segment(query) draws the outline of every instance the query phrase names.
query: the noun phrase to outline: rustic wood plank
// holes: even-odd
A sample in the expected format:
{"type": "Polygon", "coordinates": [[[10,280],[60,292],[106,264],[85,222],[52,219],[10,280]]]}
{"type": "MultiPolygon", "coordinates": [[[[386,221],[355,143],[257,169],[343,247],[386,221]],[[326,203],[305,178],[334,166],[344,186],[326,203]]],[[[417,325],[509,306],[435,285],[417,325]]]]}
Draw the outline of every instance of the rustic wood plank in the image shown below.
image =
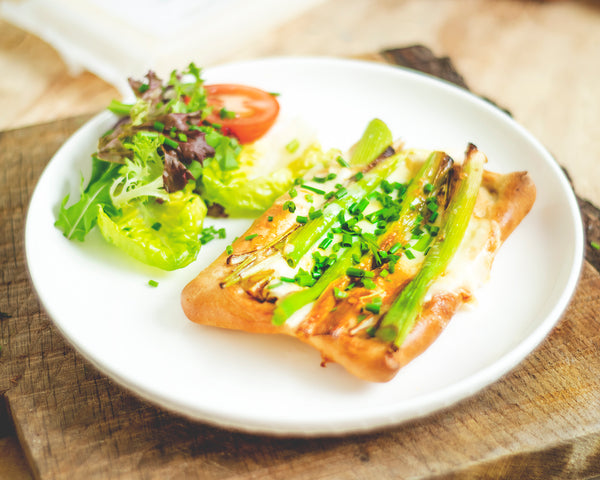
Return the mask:
{"type": "Polygon", "coordinates": [[[600,408],[600,359],[597,354],[600,344],[600,274],[587,262],[579,288],[566,314],[547,340],[514,371],[478,394],[444,411],[385,431],[339,438],[298,439],[256,436],[229,431],[191,421],[135,397],[95,369],[67,344],[41,309],[26,273],[22,234],[27,203],[39,174],[55,150],[87,117],[82,117],[0,134],[0,260],[2,275],[0,285],[0,340],[1,344],[0,389],[36,479],[88,478],[170,478],[245,479],[255,478],[294,479],[339,478],[382,479],[403,476],[414,478],[584,478],[600,474],[600,426],[596,416],[600,408]]]}

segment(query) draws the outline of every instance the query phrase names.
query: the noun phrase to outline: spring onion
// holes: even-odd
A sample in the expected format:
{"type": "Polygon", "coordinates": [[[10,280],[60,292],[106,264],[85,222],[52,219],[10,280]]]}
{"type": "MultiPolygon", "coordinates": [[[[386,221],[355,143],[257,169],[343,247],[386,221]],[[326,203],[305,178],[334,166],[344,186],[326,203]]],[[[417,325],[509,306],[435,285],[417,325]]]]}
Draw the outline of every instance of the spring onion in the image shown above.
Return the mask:
{"type": "Polygon", "coordinates": [[[482,179],[485,156],[477,151],[474,146],[470,146],[458,181],[458,185],[450,201],[440,232],[432,246],[421,268],[414,279],[409,283],[387,312],[376,332],[376,336],[382,340],[392,342],[397,346],[401,345],[412,328],[422,308],[425,296],[430,286],[449,264],[463,239],[475,205],[482,179]]]}

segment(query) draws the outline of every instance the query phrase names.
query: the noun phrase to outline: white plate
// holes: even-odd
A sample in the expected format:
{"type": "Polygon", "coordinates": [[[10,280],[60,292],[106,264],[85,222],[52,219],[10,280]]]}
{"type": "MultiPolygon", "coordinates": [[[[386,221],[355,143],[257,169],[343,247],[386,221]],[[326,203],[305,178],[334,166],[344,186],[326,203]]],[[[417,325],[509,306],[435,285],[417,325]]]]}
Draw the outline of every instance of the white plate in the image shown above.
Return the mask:
{"type": "Polygon", "coordinates": [[[583,231],[576,200],[562,171],[539,142],[504,113],[484,101],[445,82],[398,68],[357,61],[319,58],[278,58],[232,64],[205,70],[206,81],[246,83],[279,93],[283,116],[299,116],[314,126],[324,144],[346,149],[359,137],[370,118],[381,117],[395,133],[414,146],[461,151],[472,141],[489,156],[488,169],[502,172],[528,170],[538,188],[536,205],[498,254],[489,283],[479,291],[477,308],[457,314],[440,338],[420,357],[405,368],[388,384],[371,384],[356,379],[334,364],[322,369],[318,352],[289,337],[247,334],[196,325],[187,320],[180,307],[181,288],[250,224],[245,221],[224,221],[229,237],[206,245],[196,263],[171,274],[135,263],[93,233],[82,243],[66,240],[53,225],[59,204],[67,192],[77,195],[82,172],[88,175],[97,138],[111,126],[112,116],[104,113],[91,120],[60,149],[44,171],[32,197],[26,225],[26,251],[31,277],[45,309],[66,338],[87,358],[110,377],[150,401],[202,421],[252,432],[304,435],[335,434],[379,428],[422,416],[469,396],[509,371],[540,343],[562,315],[576,286],[583,259],[583,231]],[[160,282],[157,288],[148,287],[149,278],[160,282]]]}

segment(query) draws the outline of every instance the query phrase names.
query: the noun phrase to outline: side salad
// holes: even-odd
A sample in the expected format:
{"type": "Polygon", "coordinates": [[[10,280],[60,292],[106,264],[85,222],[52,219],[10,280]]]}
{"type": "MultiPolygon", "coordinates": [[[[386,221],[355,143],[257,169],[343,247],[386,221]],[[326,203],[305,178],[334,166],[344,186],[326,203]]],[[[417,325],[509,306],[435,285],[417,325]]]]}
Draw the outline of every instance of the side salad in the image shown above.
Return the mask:
{"type": "MultiPolygon", "coordinates": [[[[327,164],[337,157],[338,152],[322,150],[317,142],[289,138],[277,151],[263,138],[275,123],[280,112],[277,95],[250,86],[229,84],[204,85],[201,69],[192,63],[184,71],[173,71],[166,83],[150,70],[143,80],[128,80],[136,100],[130,103],[113,100],[108,108],[116,117],[114,126],[99,138],[97,149],[91,158],[91,175],[86,185],[83,179],[79,199],[73,203],[67,195],[61,203],[55,224],[68,239],[83,241],[88,233],[97,226],[105,239],[141,262],[166,270],[179,269],[194,261],[207,238],[212,238],[202,226],[208,213],[229,216],[255,217],[265,210],[300,177],[315,166],[327,164]],[[266,169],[264,158],[271,162],[266,169]]],[[[223,228],[218,230],[218,236],[225,236],[223,228]]]]}

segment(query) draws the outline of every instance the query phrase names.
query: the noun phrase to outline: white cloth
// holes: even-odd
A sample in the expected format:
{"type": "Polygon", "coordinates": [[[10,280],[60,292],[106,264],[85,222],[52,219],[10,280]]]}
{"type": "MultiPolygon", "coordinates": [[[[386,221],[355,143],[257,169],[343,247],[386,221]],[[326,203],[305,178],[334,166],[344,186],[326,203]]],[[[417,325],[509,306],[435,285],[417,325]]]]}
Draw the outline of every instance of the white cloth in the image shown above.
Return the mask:
{"type": "Polygon", "coordinates": [[[126,79],[130,76],[140,77],[150,68],[165,76],[173,69],[183,69],[193,60],[199,67],[218,63],[249,41],[299,14],[323,0],[20,0],[4,0],[0,5],[0,17],[38,36],[55,48],[73,73],[88,70],[113,85],[126,96],[129,90],[126,79]]]}

